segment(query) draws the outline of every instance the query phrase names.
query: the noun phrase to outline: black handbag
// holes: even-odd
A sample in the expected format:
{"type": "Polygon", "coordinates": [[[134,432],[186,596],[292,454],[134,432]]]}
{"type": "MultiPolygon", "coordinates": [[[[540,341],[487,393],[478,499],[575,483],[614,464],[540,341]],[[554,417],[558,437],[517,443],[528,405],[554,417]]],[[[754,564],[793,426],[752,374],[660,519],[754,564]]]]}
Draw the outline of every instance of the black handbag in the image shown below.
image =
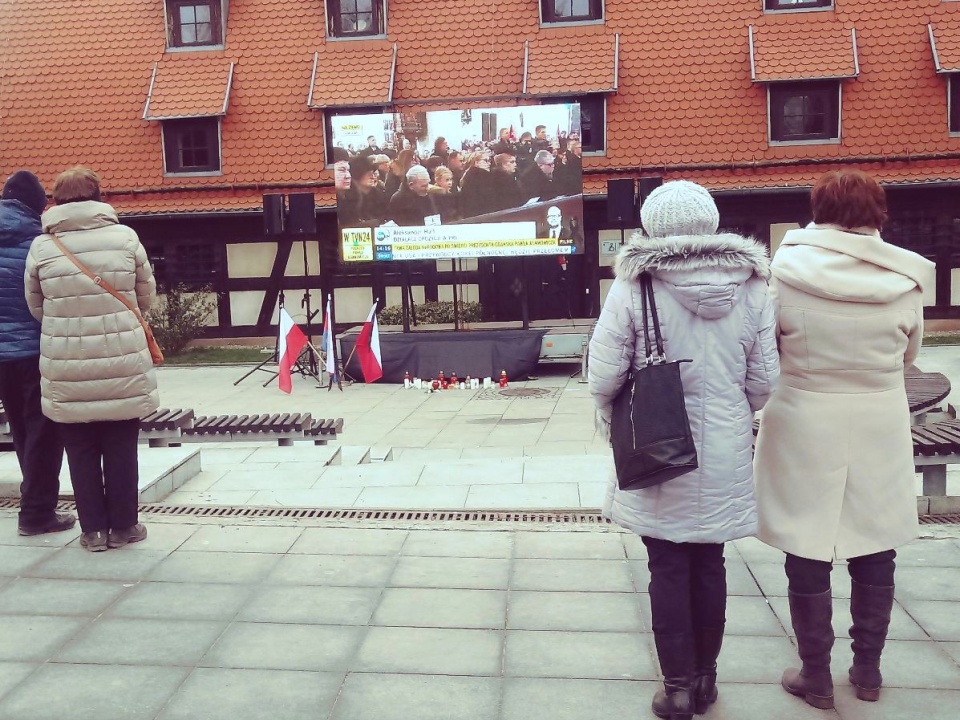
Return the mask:
{"type": "Polygon", "coordinates": [[[679,364],[690,360],[667,362],[664,352],[651,276],[645,272],[640,276],[645,366],[632,372],[612,405],[611,438],[619,489],[636,490],[660,484],[697,468],[698,461],[685,404],[679,364]],[[648,302],[656,348],[651,347],[648,319],[648,302]]]}

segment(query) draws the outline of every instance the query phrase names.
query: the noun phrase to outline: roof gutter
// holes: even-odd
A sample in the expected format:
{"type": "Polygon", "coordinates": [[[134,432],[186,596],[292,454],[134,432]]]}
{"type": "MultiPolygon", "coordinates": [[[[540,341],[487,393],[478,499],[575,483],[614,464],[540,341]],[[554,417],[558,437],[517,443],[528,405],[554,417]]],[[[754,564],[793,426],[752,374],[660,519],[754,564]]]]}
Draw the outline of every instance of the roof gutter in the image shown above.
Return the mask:
{"type": "Polygon", "coordinates": [[[222,117],[226,115],[229,102],[232,85],[232,82],[234,75],[235,62],[231,62],[227,80],[225,97],[224,100],[221,113],[222,117]]]}
{"type": "Polygon", "coordinates": [[[858,49],[855,26],[851,30],[852,47],[854,66],[854,73],[853,77],[858,77],[860,73],[860,69],[858,55],[858,49]]]}
{"type": "Polygon", "coordinates": [[[155,80],[158,69],[158,62],[155,62],[154,64],[147,96],[142,117],[143,121],[147,121],[149,112],[150,105],[154,88],[155,80]]]}
{"type": "Polygon", "coordinates": [[[928,31],[935,67],[936,73],[941,74],[944,72],[940,62],[939,55],[936,46],[933,24],[929,22],[928,27],[928,31]]]}
{"type": "Polygon", "coordinates": [[[313,66],[311,74],[310,88],[309,90],[307,104],[308,108],[313,108],[313,98],[315,81],[318,64],[319,53],[315,51],[313,66]]]}
{"type": "Polygon", "coordinates": [[[527,95],[528,68],[529,64],[529,45],[530,41],[526,40],[524,44],[524,62],[523,73],[522,94],[527,95]]]}
{"type": "Polygon", "coordinates": [[[960,160],[960,151],[917,155],[913,154],[879,155],[860,156],[841,158],[800,158],[743,162],[658,164],[594,168],[583,168],[583,175],[600,175],[624,173],[628,174],[658,172],[737,170],[753,170],[771,168],[787,168],[794,167],[869,164],[882,164],[896,162],[906,162],[910,163],[930,161],[947,160],[953,161],[960,160]]]}
{"type": "Polygon", "coordinates": [[[751,82],[757,82],[755,60],[754,33],[754,29],[752,25],[748,27],[749,50],[750,56],[751,82]]]}
{"type": "Polygon", "coordinates": [[[614,58],[613,86],[612,87],[614,93],[618,91],[619,61],[620,45],[620,33],[615,33],[614,58]]]}
{"type": "Polygon", "coordinates": [[[387,102],[392,104],[393,100],[398,53],[398,46],[396,42],[393,45],[393,53],[390,74],[387,102]]]}

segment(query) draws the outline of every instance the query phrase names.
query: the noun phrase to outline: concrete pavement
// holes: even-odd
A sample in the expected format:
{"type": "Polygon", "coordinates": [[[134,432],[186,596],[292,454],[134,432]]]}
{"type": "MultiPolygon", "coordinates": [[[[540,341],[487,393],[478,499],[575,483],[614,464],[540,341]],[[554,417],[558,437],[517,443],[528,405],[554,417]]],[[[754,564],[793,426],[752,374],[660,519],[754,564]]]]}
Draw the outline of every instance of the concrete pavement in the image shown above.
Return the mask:
{"type": "MultiPolygon", "coordinates": [[[[647,717],[659,674],[652,640],[644,548],[637,537],[611,528],[461,523],[327,526],[305,521],[221,525],[204,519],[146,518],[151,534],[146,543],[95,555],[79,549],[75,532],[44,538],[18,538],[12,512],[0,512],[0,717],[4,720],[249,720],[272,717],[294,720],[604,720],[614,717],[647,717]]],[[[904,548],[899,557],[897,599],[883,666],[885,687],[879,704],[858,702],[844,677],[851,656],[847,637],[849,582],[841,566],[835,570],[837,645],[834,652],[837,710],[815,711],[779,688],[780,671],[796,661],[789,625],[781,554],[751,539],[728,544],[728,632],[720,662],[720,700],[706,716],[720,720],[916,718],[953,720],[960,700],[960,542],[950,529],[926,528],[930,537],[904,548]]]]}

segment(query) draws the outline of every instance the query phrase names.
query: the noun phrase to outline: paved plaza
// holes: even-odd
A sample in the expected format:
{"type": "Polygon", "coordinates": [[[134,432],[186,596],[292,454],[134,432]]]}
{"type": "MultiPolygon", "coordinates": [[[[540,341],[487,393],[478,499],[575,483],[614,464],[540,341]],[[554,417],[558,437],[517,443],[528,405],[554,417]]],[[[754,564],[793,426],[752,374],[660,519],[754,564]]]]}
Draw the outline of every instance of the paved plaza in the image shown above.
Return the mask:
{"type": "MultiPolygon", "coordinates": [[[[255,519],[146,514],[148,542],[95,555],[78,548],[78,531],[26,539],[16,536],[15,510],[0,510],[0,720],[241,720],[270,717],[286,720],[601,720],[651,717],[649,703],[659,678],[651,632],[645,551],[638,538],[606,524],[581,524],[255,519]]],[[[461,391],[430,395],[388,386],[355,386],[327,393],[298,378],[291,397],[251,379],[233,387],[238,368],[163,369],[159,372],[163,405],[213,413],[302,411],[345,419],[345,431],[335,445],[204,445],[201,472],[165,501],[176,504],[542,509],[596,508],[609,466],[609,451],[593,432],[592,404],[585,387],[563,367],[515,387],[547,390],[538,398],[487,399],[461,391]]],[[[728,631],[720,661],[720,699],[706,717],[733,720],[834,718],[954,720],[960,701],[960,525],[923,525],[923,538],[899,551],[897,598],[883,667],[885,686],[880,704],[858,702],[844,677],[849,661],[849,580],[841,564],[835,569],[837,711],[816,711],[779,689],[780,672],[796,662],[780,553],[751,538],[728,544],[728,631]]],[[[926,350],[918,365],[960,380],[960,353],[951,347],[926,350]]]]}
{"type": "MultiPolygon", "coordinates": [[[[507,527],[459,524],[400,527],[319,526],[309,523],[225,525],[150,517],[148,542],[95,556],[77,547],[77,532],[42,538],[17,538],[13,513],[0,517],[0,717],[4,720],[249,720],[272,717],[295,720],[604,720],[614,717],[646,718],[658,671],[652,639],[644,548],[636,537],[610,528],[507,527]]],[[[960,540],[936,527],[900,553],[896,604],[884,664],[885,687],[880,704],[858,702],[843,676],[851,658],[847,636],[849,582],[841,566],[835,572],[837,646],[834,653],[837,711],[817,711],[781,691],[780,672],[794,661],[781,554],[751,539],[727,545],[729,588],[728,633],[720,660],[720,699],[707,717],[743,720],[810,718],[954,720],[960,701],[960,540]]]]}

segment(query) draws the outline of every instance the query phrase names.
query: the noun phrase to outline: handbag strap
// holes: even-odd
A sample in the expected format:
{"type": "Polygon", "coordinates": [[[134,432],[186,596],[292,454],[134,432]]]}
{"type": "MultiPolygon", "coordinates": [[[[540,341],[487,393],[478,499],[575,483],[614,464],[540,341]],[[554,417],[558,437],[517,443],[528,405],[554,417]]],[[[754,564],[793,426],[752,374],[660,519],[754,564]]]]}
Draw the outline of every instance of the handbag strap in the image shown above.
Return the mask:
{"type": "Polygon", "coordinates": [[[641,291],[641,303],[643,318],[644,337],[646,360],[647,365],[664,363],[666,360],[655,298],[652,286],[652,278],[649,273],[643,272],[640,277],[641,291]],[[648,323],[648,302],[654,336],[656,353],[654,353],[650,341],[648,323]]]}
{"type": "Polygon", "coordinates": [[[65,246],[55,233],[51,232],[49,234],[53,242],[61,251],[79,270],[96,284],[112,295],[127,307],[137,318],[140,323],[144,323],[142,316],[137,308],[124,296],[116,291],[110,284],[103,280],[101,276],[95,274],[91,271],[69,250],[65,246]]]}

